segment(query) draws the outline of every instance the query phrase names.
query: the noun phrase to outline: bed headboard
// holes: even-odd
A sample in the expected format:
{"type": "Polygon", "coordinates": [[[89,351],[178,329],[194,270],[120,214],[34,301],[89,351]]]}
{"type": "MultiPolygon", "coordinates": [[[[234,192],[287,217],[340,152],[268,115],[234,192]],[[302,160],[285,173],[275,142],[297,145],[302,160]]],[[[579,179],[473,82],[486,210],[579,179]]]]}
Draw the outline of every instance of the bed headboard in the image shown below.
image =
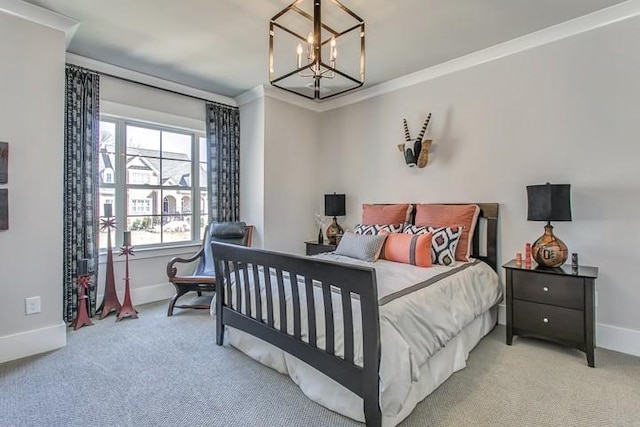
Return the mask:
{"type": "MultiPolygon", "coordinates": [[[[483,261],[489,265],[497,272],[497,226],[499,207],[499,203],[484,203],[471,202],[467,203],[441,203],[447,205],[462,205],[473,204],[478,205],[480,209],[480,213],[475,227],[472,245],[472,256],[483,261]]],[[[413,208],[410,219],[412,224],[415,223],[416,204],[413,202],[413,208]]]]}
{"type": "Polygon", "coordinates": [[[488,264],[497,272],[497,226],[499,207],[499,203],[473,203],[480,207],[480,212],[474,233],[472,248],[472,256],[481,260],[488,264]]]}

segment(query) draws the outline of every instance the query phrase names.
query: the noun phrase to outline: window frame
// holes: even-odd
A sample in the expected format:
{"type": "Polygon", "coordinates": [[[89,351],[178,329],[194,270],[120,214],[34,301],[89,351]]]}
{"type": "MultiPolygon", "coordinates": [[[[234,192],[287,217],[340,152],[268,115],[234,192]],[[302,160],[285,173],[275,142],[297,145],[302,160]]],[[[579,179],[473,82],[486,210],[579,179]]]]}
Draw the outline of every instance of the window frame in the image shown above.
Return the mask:
{"type": "MultiPolygon", "coordinates": [[[[188,194],[191,200],[191,208],[189,213],[181,212],[181,216],[191,216],[190,231],[190,240],[163,242],[148,244],[133,244],[138,248],[146,250],[161,249],[201,244],[201,232],[202,222],[207,222],[209,214],[205,203],[204,210],[199,202],[195,204],[194,200],[199,200],[207,193],[207,182],[200,183],[200,164],[209,162],[205,159],[200,159],[200,138],[206,138],[205,132],[168,125],[153,123],[135,119],[101,114],[99,121],[113,124],[115,128],[113,179],[112,183],[103,182],[99,184],[99,194],[100,212],[105,201],[102,197],[102,189],[113,189],[113,195],[106,196],[118,207],[113,212],[118,230],[125,230],[128,218],[140,218],[145,216],[161,218],[160,225],[160,239],[164,240],[164,226],[162,218],[170,215],[165,215],[164,204],[165,195],[162,190],[189,192],[183,195],[177,194],[177,203],[181,203],[183,197],[188,194]],[[161,171],[158,184],[127,184],[127,155],[126,132],[127,126],[131,126],[160,131],[189,135],[191,139],[190,186],[168,185],[162,185],[161,171]],[[145,214],[127,213],[127,194],[130,189],[139,189],[156,191],[160,200],[158,214],[145,214]],[[207,216],[201,221],[203,215],[207,216]]],[[[122,245],[122,232],[116,232],[112,237],[112,245],[116,247],[122,245]]],[[[162,145],[159,155],[159,159],[174,160],[162,156],[162,145]]],[[[108,250],[104,247],[100,247],[101,253],[108,250]]]]}

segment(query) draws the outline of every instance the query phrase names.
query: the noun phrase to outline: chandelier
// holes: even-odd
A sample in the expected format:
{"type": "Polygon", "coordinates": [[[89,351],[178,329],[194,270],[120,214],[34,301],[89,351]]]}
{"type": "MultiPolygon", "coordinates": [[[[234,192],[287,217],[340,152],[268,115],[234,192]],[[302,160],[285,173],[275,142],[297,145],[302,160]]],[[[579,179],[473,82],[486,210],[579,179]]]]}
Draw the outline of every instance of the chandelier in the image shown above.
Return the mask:
{"type": "Polygon", "coordinates": [[[336,96],[361,87],[364,83],[365,61],[365,32],[363,20],[337,0],[297,0],[273,17],[270,22],[269,37],[269,82],[274,86],[313,100],[321,100],[336,96]]]}

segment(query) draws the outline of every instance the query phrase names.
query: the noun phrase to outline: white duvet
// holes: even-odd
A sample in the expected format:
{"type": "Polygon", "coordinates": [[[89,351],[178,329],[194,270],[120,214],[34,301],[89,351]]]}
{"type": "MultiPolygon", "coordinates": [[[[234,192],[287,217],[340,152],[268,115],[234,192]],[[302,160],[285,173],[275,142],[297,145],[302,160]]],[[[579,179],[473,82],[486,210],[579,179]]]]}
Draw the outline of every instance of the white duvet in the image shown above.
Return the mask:
{"type": "MultiPolygon", "coordinates": [[[[381,345],[380,386],[380,405],[384,417],[391,420],[407,409],[403,407],[414,383],[419,381],[421,370],[432,356],[469,325],[501,300],[502,293],[497,274],[486,264],[481,262],[459,263],[452,267],[435,265],[429,269],[383,260],[370,263],[328,253],[315,256],[319,258],[344,263],[375,267],[378,287],[381,345]]],[[[288,373],[309,397],[330,408],[359,421],[364,421],[361,399],[351,392],[302,362],[271,345],[242,332],[229,328],[229,343],[259,361],[283,373],[288,373]],[[335,384],[336,390],[329,392],[323,387],[329,382],[335,384]]],[[[342,313],[339,294],[334,294],[333,299],[336,355],[343,355],[342,313]]],[[[357,364],[362,365],[361,323],[359,301],[353,301],[354,334],[356,338],[354,357],[357,364]]],[[[315,291],[317,336],[317,346],[324,349],[325,339],[321,288],[315,291]]],[[[302,337],[307,342],[305,286],[298,286],[301,301],[302,337]]],[[[279,328],[276,280],[272,280],[275,328],[279,328]]],[[[293,334],[291,295],[286,291],[288,331],[293,334]]],[[[263,319],[266,323],[265,279],[260,274],[263,319]]],[[[255,309],[255,295],[252,294],[252,305],[255,309]]]]}

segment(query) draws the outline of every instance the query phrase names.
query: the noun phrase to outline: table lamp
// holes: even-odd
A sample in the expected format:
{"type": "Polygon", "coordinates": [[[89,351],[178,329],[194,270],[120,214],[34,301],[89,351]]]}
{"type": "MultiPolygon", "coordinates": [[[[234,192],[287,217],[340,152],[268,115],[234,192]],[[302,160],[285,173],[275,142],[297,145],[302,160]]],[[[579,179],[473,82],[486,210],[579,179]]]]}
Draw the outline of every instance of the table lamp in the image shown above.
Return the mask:
{"type": "Polygon", "coordinates": [[[541,185],[535,185],[527,186],[528,210],[528,221],[546,221],[548,225],[544,226],[544,234],[532,244],[532,256],[537,263],[544,267],[558,267],[564,264],[568,256],[567,246],[553,234],[553,228],[550,221],[571,221],[570,184],[553,184],[548,183],[541,185]]]}
{"type": "Polygon", "coordinates": [[[342,235],[344,232],[343,228],[337,223],[337,216],[345,216],[345,194],[335,194],[325,194],[325,216],[333,216],[333,222],[327,227],[326,233],[330,244],[336,244],[338,235],[342,235]]]}

